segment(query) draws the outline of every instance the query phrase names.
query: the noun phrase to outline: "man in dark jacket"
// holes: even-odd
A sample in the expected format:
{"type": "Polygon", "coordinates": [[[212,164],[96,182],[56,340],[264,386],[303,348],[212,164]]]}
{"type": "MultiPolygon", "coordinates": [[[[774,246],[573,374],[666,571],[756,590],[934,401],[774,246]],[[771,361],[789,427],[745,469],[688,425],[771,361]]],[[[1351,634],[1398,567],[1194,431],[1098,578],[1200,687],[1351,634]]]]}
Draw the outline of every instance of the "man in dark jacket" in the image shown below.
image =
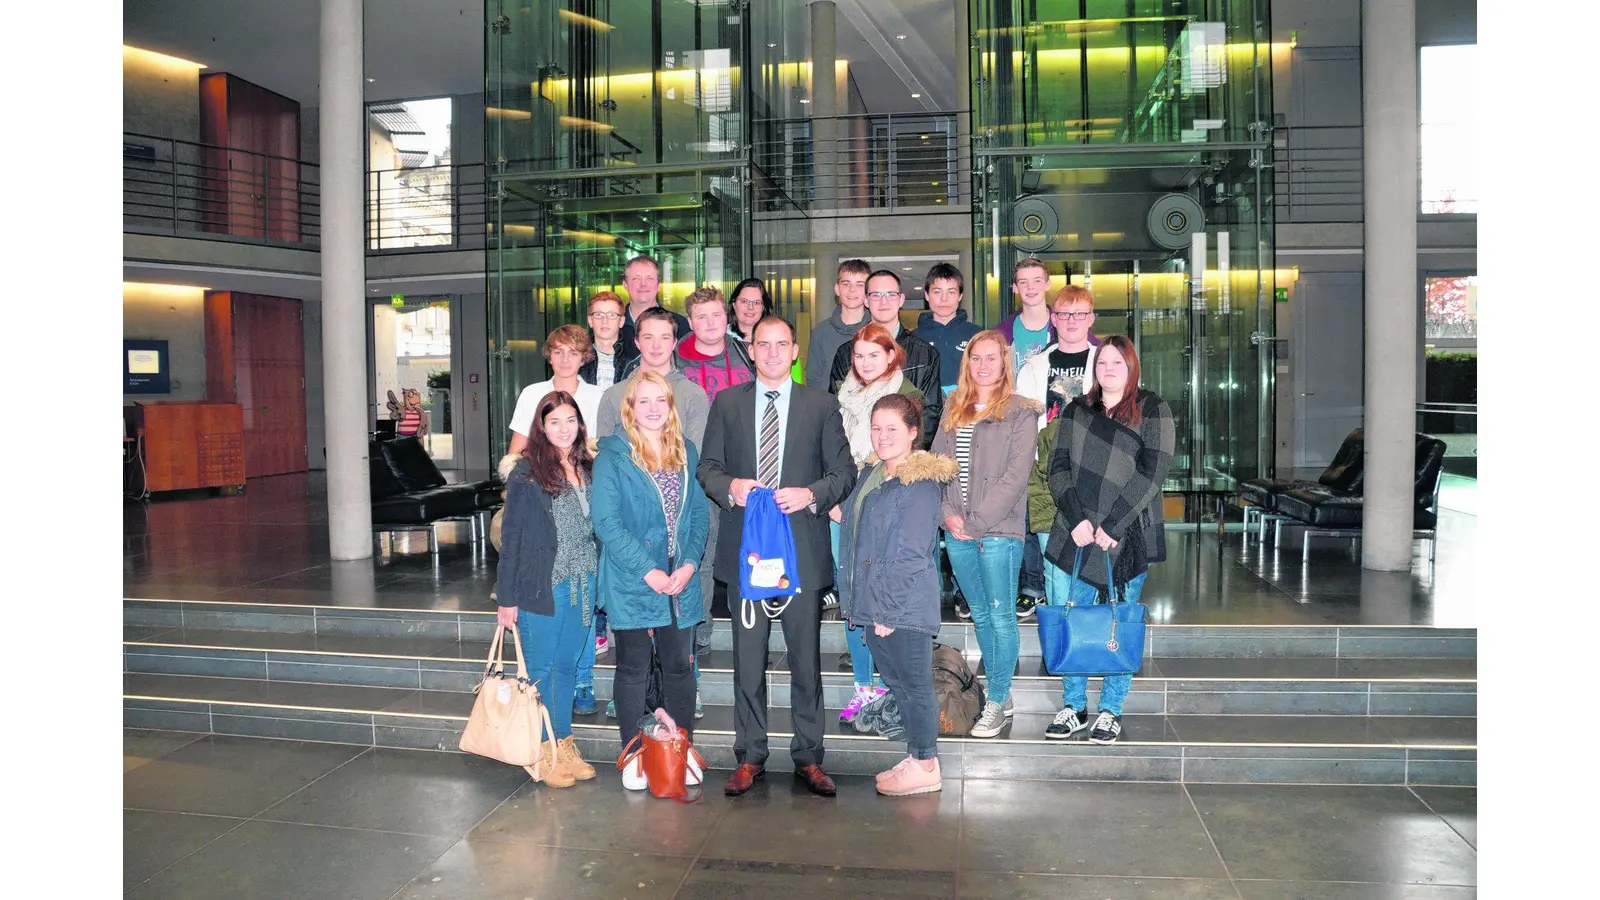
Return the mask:
{"type": "Polygon", "coordinates": [[[927,273],[924,284],[924,294],[930,310],[920,315],[914,334],[934,346],[940,357],[940,381],[943,394],[947,396],[957,385],[963,355],[969,340],[981,330],[977,325],[968,321],[966,311],[960,308],[964,287],[964,279],[959,269],[947,263],[936,263],[927,273]]]}
{"type": "MultiPolygon", "coordinates": [[[[921,392],[924,406],[924,426],[918,438],[918,449],[925,449],[930,445],[942,415],[941,363],[938,351],[927,341],[901,326],[899,314],[904,302],[899,275],[884,268],[871,274],[867,283],[867,306],[870,320],[888,329],[904,352],[903,376],[921,392]]],[[[830,373],[829,391],[835,395],[850,371],[854,342],[849,340],[836,351],[830,373]]]]}
{"type": "Polygon", "coordinates": [[[857,477],[836,399],[822,390],[793,382],[789,370],[799,355],[793,327],[781,318],[768,316],[752,330],[756,380],[719,390],[708,419],[697,474],[708,498],[722,509],[715,577],[729,586],[730,607],[734,607],[735,755],[738,767],[724,789],[729,796],[744,794],[763,773],[768,754],[768,723],[766,670],[772,621],[764,607],[740,610],[740,558],[746,502],[753,488],[770,487],[779,510],[788,516],[793,535],[800,589],[778,617],[785,636],[793,727],[791,754],[797,775],[813,793],[833,797],[836,787],[822,768],[824,724],[820,653],[820,597],[834,579],[828,512],[847,497],[857,477]]]}

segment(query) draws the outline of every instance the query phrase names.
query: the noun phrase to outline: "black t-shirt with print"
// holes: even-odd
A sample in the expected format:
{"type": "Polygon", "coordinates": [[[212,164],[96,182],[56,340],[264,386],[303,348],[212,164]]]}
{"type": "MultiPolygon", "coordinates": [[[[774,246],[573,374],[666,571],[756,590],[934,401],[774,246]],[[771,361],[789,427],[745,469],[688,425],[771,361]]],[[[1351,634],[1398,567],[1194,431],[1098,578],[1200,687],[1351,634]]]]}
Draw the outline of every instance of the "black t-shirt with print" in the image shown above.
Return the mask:
{"type": "Polygon", "coordinates": [[[1089,348],[1076,352],[1067,352],[1057,349],[1051,351],[1049,357],[1049,374],[1047,384],[1046,421],[1052,421],[1065,404],[1083,394],[1083,377],[1090,352],[1089,348]]]}

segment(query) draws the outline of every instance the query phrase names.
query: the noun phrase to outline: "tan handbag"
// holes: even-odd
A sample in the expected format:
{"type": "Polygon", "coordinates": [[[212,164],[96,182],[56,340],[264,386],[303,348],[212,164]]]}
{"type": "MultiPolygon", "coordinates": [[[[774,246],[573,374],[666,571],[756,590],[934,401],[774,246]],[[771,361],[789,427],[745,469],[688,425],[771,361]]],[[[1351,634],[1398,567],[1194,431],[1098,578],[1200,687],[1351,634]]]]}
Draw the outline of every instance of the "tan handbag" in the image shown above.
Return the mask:
{"type": "Polygon", "coordinates": [[[541,700],[536,686],[526,679],[527,668],[517,629],[512,628],[517,668],[516,677],[506,675],[503,657],[503,638],[507,628],[499,627],[491,644],[483,679],[476,687],[476,700],[459,743],[461,750],[527,768],[532,777],[541,780],[558,761],[558,752],[550,717],[541,700]]]}

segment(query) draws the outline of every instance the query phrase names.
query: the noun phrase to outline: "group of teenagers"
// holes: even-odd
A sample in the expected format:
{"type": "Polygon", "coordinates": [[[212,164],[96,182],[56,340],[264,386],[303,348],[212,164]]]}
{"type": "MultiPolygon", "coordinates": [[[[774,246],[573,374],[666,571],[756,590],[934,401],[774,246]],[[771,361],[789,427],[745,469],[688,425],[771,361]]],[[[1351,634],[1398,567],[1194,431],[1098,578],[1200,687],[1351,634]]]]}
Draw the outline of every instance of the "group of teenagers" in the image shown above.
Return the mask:
{"type": "MultiPolygon", "coordinates": [[[[824,769],[820,625],[825,605],[838,603],[857,689],[839,717],[846,720],[888,691],[901,709],[909,753],[876,779],[880,794],[924,794],[941,788],[932,656],[941,618],[940,546],[976,631],[986,674],[986,701],[970,735],[997,737],[1014,711],[1010,685],[1019,657],[1019,582],[1034,557],[1045,603],[1092,604],[1113,585],[1124,599],[1137,603],[1151,560],[1160,558],[1161,492],[1175,445],[1171,409],[1140,383],[1140,362],[1130,339],[1093,337],[1094,299],[1086,288],[1070,284],[1051,295],[1044,263],[1025,258],[1012,273],[1018,310],[994,330],[977,329],[962,311],[963,275],[948,263],[932,266],[923,285],[928,308],[913,331],[900,325],[904,295],[898,274],[849,259],[838,268],[835,311],[813,329],[802,371],[797,335],[756,278],[739,283],[729,300],[711,286],[690,293],[682,316],[659,306],[660,266],[637,256],[623,270],[629,302],[609,291],[590,298],[587,330],[572,324],[553,330],[542,348],[554,377],[523,389],[512,416],[496,602],[501,626],[517,628],[532,679],[540,686],[561,751],[543,781],[557,788],[595,777],[572,737],[572,715],[597,711],[591,683],[595,652],[614,649],[613,701],[622,746],[630,744],[646,715],[652,665],[659,666],[660,705],[691,736],[700,708],[697,659],[709,648],[713,583],[727,585],[730,608],[738,606],[744,509],[752,490],[768,489],[791,525],[801,590],[785,606],[733,612],[735,767],[724,793],[742,795],[764,774],[768,754],[767,651],[774,620],[785,634],[795,775],[814,793],[833,797],[837,788],[824,769]]],[[[1063,704],[1044,736],[1065,739],[1086,729],[1095,744],[1117,741],[1132,675],[1105,676],[1091,725],[1085,676],[1063,677],[1063,704]]],[[[622,772],[624,788],[643,791],[648,784],[637,760],[622,772]]]]}

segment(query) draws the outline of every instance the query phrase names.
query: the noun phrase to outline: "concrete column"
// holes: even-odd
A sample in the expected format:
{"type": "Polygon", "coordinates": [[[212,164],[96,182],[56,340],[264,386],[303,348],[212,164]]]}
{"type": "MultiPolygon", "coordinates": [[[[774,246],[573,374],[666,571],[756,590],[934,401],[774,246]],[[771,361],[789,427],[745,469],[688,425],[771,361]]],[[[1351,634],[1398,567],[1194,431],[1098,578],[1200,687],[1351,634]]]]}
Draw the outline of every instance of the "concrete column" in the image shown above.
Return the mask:
{"type": "Polygon", "coordinates": [[[840,133],[837,121],[827,117],[837,116],[836,41],[836,6],[832,0],[812,0],[809,7],[810,19],[810,53],[812,68],[812,80],[809,109],[813,120],[813,147],[814,205],[819,208],[834,208],[838,196],[838,173],[842,147],[837,140],[840,133]]]}
{"type": "Polygon", "coordinates": [[[367,406],[365,265],[364,244],[364,143],[365,135],[362,0],[322,0],[320,31],[320,91],[321,257],[324,381],[330,545],[334,560],[367,559],[373,552],[367,437],[371,412],[367,406]]]}
{"type": "Polygon", "coordinates": [[[1404,571],[1411,566],[1413,520],[1417,314],[1418,120],[1415,4],[1366,0],[1362,3],[1365,314],[1365,451],[1362,568],[1381,571],[1404,571]]]}
{"type": "Polygon", "coordinates": [[[814,253],[814,278],[815,282],[812,321],[813,327],[828,318],[837,306],[837,299],[833,290],[837,279],[837,269],[841,260],[838,252],[817,247],[814,253]]]}

